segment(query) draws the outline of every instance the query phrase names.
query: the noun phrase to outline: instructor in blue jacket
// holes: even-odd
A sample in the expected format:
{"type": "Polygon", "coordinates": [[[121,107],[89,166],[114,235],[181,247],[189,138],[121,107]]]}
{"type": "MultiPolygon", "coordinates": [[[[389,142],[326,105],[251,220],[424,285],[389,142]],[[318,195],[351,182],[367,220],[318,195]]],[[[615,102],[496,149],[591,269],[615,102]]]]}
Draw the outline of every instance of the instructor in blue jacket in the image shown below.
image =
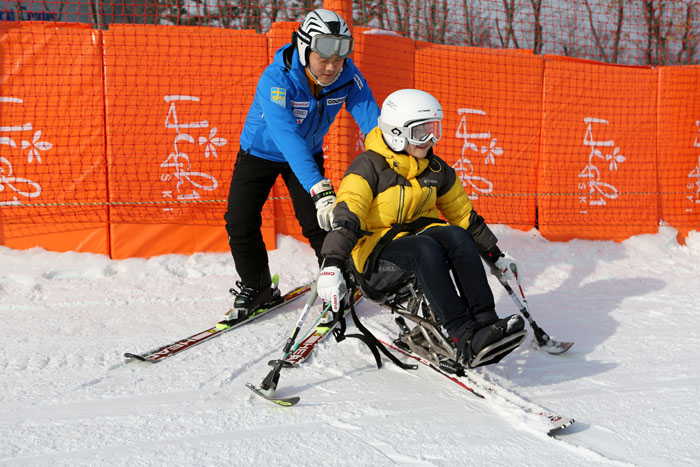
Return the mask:
{"type": "Polygon", "coordinates": [[[319,258],[326,232],[332,228],[332,213],[336,197],[331,181],[324,177],[322,145],[329,128],[344,104],[364,135],[377,125],[379,109],[364,78],[348,56],[352,50],[353,39],[346,23],[339,15],[329,10],[317,9],[308,13],[299,29],[292,35],[292,42],[277,50],[273,63],[266,68],[259,80],[253,102],[249,110],[240,139],[241,146],[233,172],[225,218],[231,251],[240,280],[231,291],[235,298],[233,306],[226,315],[229,320],[243,320],[254,310],[275,302],[279,297],[279,290],[272,285],[267,254],[261,231],[263,206],[277,177],[281,175],[290,193],[295,213],[303,232],[319,258]]]}

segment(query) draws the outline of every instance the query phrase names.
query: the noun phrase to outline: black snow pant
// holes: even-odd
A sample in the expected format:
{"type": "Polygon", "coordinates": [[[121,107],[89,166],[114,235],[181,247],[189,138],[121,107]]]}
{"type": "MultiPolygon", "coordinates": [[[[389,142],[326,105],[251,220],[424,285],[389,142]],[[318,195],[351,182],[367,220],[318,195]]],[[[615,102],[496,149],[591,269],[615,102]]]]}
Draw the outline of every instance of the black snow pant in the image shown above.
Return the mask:
{"type": "Polygon", "coordinates": [[[411,235],[394,240],[384,247],[379,256],[380,260],[389,261],[401,269],[414,274],[420,287],[437,317],[452,339],[459,339],[469,330],[475,330],[492,323],[497,320],[493,295],[487,280],[477,247],[470,234],[463,228],[456,226],[437,226],[416,235],[411,235]]]}
{"type": "MultiPolygon", "coordinates": [[[[302,228],[303,235],[308,239],[320,263],[320,253],[326,233],[318,224],[315,205],[310,195],[297,179],[288,163],[270,161],[254,156],[240,149],[233,171],[228,198],[228,207],[225,216],[230,248],[238,274],[245,285],[258,289],[269,286],[271,281],[266,248],[261,231],[262,221],[262,209],[278,176],[281,175],[287,187],[291,197],[295,215],[302,228]]],[[[323,153],[314,156],[323,174],[323,153]]]]}

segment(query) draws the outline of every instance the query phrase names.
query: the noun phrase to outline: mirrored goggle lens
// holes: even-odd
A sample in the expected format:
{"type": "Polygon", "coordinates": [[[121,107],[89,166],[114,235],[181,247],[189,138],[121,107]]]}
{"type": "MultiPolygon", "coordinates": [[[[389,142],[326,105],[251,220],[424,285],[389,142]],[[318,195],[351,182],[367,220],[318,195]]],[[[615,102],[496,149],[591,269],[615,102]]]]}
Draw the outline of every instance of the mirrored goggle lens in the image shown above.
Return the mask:
{"type": "Polygon", "coordinates": [[[410,135],[409,140],[413,142],[422,144],[427,142],[432,138],[435,143],[441,138],[441,121],[431,121],[418,124],[410,128],[410,135]]]}
{"type": "Polygon", "coordinates": [[[322,58],[327,59],[336,56],[343,58],[347,56],[352,50],[353,39],[351,37],[343,36],[316,35],[312,38],[311,49],[319,54],[322,58]]]}

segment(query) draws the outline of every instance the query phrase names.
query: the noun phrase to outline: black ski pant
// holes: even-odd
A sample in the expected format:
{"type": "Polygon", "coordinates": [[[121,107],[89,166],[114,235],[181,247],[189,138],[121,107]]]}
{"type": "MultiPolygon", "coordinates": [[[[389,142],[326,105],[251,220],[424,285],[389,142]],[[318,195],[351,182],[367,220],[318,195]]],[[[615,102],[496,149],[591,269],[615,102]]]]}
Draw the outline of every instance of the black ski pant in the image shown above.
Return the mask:
{"type": "MultiPolygon", "coordinates": [[[[326,233],[318,224],[315,205],[310,195],[297,179],[288,163],[270,161],[254,156],[241,149],[234,167],[229,191],[227,212],[224,216],[229,239],[229,244],[237,272],[246,286],[258,289],[269,286],[271,281],[266,248],[261,231],[262,221],[262,209],[278,176],[282,176],[290,194],[296,218],[301,226],[303,235],[308,239],[320,263],[320,252],[326,233]]],[[[323,153],[314,156],[323,174],[323,153]]]]}
{"type": "Polygon", "coordinates": [[[416,235],[411,235],[391,241],[381,252],[379,259],[391,262],[401,269],[414,274],[431,307],[451,338],[459,339],[468,331],[474,331],[497,320],[493,295],[487,280],[477,247],[470,234],[463,228],[456,226],[437,226],[416,235]]]}

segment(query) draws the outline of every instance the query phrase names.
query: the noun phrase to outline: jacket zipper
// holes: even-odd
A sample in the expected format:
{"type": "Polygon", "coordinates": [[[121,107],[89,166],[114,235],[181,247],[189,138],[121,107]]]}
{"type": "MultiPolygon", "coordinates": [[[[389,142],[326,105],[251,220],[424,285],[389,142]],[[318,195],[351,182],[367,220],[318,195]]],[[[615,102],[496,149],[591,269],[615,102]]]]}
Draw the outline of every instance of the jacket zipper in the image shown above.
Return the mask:
{"type": "Polygon", "coordinates": [[[417,215],[421,213],[423,208],[427,202],[430,197],[432,191],[432,187],[428,186],[427,194],[426,195],[419,206],[418,210],[416,211],[416,215],[417,215]]]}
{"type": "Polygon", "coordinates": [[[405,187],[402,185],[400,185],[399,203],[397,217],[397,223],[401,223],[403,222],[402,215],[405,199],[405,187]]]}

